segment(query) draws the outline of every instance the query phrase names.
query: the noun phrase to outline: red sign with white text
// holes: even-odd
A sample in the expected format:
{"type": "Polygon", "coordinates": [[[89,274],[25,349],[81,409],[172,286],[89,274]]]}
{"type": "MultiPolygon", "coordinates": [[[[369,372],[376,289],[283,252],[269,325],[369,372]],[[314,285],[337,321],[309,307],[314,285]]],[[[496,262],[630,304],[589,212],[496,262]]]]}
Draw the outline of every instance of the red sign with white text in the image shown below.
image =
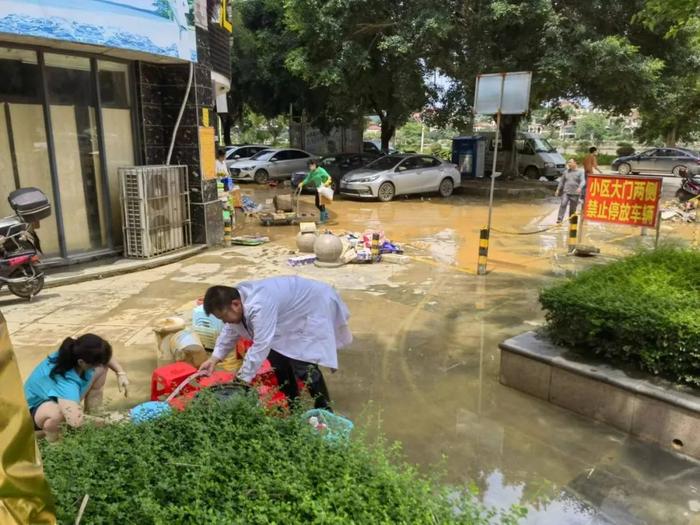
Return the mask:
{"type": "Polygon", "coordinates": [[[662,186],[662,178],[642,177],[629,177],[606,175],[589,175],[586,184],[586,195],[583,210],[584,219],[589,221],[604,222],[652,228],[656,226],[662,186]]]}

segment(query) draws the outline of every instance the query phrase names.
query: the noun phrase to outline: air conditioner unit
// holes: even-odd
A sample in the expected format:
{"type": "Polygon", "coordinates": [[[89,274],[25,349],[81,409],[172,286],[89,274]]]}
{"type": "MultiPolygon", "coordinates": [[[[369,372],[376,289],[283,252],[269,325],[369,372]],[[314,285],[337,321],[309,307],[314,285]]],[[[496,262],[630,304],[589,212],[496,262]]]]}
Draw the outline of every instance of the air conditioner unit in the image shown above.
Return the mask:
{"type": "Polygon", "coordinates": [[[140,166],[119,169],[124,238],[124,252],[127,257],[138,258],[148,258],[179,249],[191,244],[191,226],[189,212],[189,192],[186,166],[140,166]]]}

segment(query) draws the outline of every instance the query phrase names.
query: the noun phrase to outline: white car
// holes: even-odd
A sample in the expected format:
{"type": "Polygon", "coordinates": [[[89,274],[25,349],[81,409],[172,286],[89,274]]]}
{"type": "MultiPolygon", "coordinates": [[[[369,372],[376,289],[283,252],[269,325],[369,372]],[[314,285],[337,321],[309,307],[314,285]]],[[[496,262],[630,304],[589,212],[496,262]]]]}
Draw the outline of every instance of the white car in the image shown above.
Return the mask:
{"type": "Polygon", "coordinates": [[[308,170],[308,164],[310,160],[319,158],[305,151],[294,149],[266,149],[247,159],[242,159],[232,163],[228,168],[234,180],[252,180],[262,185],[272,179],[290,179],[293,173],[304,170],[308,170]]]}
{"type": "Polygon", "coordinates": [[[427,155],[415,155],[399,154],[382,157],[374,161],[363,168],[352,171],[343,176],[340,183],[340,193],[347,196],[365,198],[375,198],[383,202],[391,201],[397,195],[437,192],[443,197],[448,197],[452,194],[454,189],[461,185],[461,174],[455,165],[427,155]]]}
{"type": "Polygon", "coordinates": [[[241,159],[245,159],[249,158],[263,150],[269,149],[269,146],[250,144],[246,144],[242,145],[228,146],[225,149],[225,162],[229,170],[232,164],[241,159]]]}

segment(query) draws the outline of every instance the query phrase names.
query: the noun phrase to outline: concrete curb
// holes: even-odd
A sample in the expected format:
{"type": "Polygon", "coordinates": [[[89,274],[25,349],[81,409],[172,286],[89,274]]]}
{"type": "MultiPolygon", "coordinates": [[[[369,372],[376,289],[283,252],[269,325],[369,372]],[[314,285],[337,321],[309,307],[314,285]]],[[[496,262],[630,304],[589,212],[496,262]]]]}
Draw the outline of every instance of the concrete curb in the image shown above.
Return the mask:
{"type": "MultiPolygon", "coordinates": [[[[46,275],[44,288],[51,288],[114,276],[158,267],[173,263],[193,256],[206,250],[209,246],[203,245],[197,245],[151,259],[142,260],[134,259],[121,259],[109,265],[102,265],[84,269],[72,273],[69,268],[65,271],[46,275]]],[[[10,295],[8,290],[3,290],[2,295],[10,295]]]]}
{"type": "Polygon", "coordinates": [[[527,332],[501,343],[500,383],[595,420],[608,424],[634,436],[696,459],[700,459],[700,441],[696,440],[700,432],[700,391],[639,372],[629,373],[601,361],[584,357],[556,345],[532,332],[527,332]]]}
{"type": "MultiPolygon", "coordinates": [[[[509,186],[507,182],[500,182],[497,179],[494,191],[494,198],[501,199],[534,199],[552,197],[556,188],[556,183],[548,182],[549,183],[537,182],[523,186],[523,182],[516,185],[509,186]]],[[[488,198],[490,193],[490,183],[486,182],[463,182],[461,187],[457,191],[463,195],[483,197],[488,198]]]]}

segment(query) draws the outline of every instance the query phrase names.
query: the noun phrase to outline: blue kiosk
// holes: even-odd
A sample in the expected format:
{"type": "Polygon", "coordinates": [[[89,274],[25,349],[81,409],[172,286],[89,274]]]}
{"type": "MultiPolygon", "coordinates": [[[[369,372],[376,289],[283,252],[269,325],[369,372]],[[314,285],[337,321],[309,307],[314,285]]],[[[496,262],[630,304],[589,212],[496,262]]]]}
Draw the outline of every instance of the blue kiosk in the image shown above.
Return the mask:
{"type": "Polygon", "coordinates": [[[463,136],[452,139],[452,163],[456,164],[463,178],[483,178],[485,175],[485,167],[486,147],[487,139],[482,136],[463,136]]]}

